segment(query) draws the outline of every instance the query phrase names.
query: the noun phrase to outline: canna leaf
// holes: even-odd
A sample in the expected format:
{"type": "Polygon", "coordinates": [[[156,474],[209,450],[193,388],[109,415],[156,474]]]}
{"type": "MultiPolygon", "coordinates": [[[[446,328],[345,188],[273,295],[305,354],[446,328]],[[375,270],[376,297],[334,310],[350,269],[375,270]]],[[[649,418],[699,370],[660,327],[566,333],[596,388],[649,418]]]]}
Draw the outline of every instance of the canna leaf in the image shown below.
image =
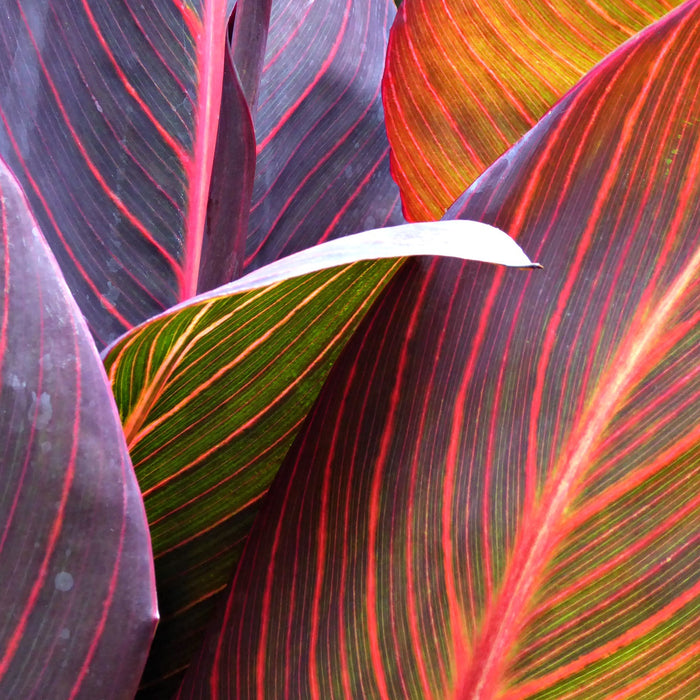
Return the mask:
{"type": "Polygon", "coordinates": [[[204,292],[240,277],[243,265],[255,173],[256,145],[252,114],[256,110],[258,88],[262,71],[269,20],[271,0],[239,0],[234,17],[230,20],[232,39],[225,52],[221,106],[207,210],[207,217],[200,269],[199,291],[204,292]]]}
{"type": "Polygon", "coordinates": [[[5,4],[0,40],[0,152],[22,184],[34,212],[98,343],[102,346],[133,325],[208,286],[199,273],[210,174],[217,131],[226,30],[226,0],[156,1],[132,4],[108,2],[61,0],[40,3],[12,0],[5,4]]]}
{"type": "Polygon", "coordinates": [[[244,268],[248,271],[323,241],[369,229],[402,223],[398,190],[389,173],[389,149],[385,131],[380,91],[389,27],[396,13],[392,0],[358,0],[339,3],[332,0],[287,0],[274,3],[255,122],[258,147],[258,157],[244,268]]]}
{"type": "Polygon", "coordinates": [[[0,372],[0,471],[3,479],[0,494],[0,610],[0,698],[131,698],[136,689],[158,619],[150,542],[143,505],[106,377],[89,331],[32,216],[22,192],[4,164],[0,163],[0,372]]]}
{"type": "Polygon", "coordinates": [[[208,199],[206,224],[203,241],[200,271],[199,291],[203,292],[231,281],[240,276],[242,270],[255,170],[256,149],[254,128],[248,102],[241,86],[230,47],[227,46],[224,58],[224,73],[217,139],[208,199]]]}
{"type": "Polygon", "coordinates": [[[258,94],[265,58],[265,53],[269,28],[272,0],[240,0],[236,3],[235,20],[232,27],[231,38],[232,63],[236,66],[236,71],[242,90],[251,113],[255,114],[257,110],[258,94]]]}
{"type": "Polygon", "coordinates": [[[387,287],[334,366],[315,405],[272,486],[244,550],[222,616],[177,697],[442,698],[685,698],[697,695],[700,642],[700,307],[700,2],[692,0],[651,27],[595,68],[533,130],[474,183],[450,214],[480,219],[511,230],[544,263],[543,273],[519,274],[443,260],[407,262],[387,287]]]}
{"type": "Polygon", "coordinates": [[[455,255],[514,265],[531,264],[515,243],[502,232],[481,224],[454,221],[370,231],[338,239],[277,262],[150,321],[123,337],[104,357],[146,505],[152,535],[162,619],[143,681],[142,697],[168,696],[201,643],[203,630],[230,577],[261,500],[315,398],[335,357],[400,263],[396,256],[423,254],[455,255]]]}
{"type": "Polygon", "coordinates": [[[625,41],[679,4],[681,0],[606,0],[594,3],[582,0],[508,1],[502,0],[404,0],[391,31],[383,89],[387,129],[391,146],[392,173],[400,187],[407,220],[438,219],[477,176],[526,132],[570,88],[599,61],[625,41]]]}

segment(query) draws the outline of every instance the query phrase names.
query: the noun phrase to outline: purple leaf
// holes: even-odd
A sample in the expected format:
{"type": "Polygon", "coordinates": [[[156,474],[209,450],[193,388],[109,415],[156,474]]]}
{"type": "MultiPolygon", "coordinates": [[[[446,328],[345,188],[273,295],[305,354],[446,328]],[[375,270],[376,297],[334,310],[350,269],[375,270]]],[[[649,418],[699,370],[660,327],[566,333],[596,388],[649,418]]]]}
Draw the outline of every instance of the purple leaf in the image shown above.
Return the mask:
{"type": "Polygon", "coordinates": [[[132,698],[155,630],[157,615],[151,546],[144,510],[109,384],[89,331],[33,218],[16,181],[2,163],[0,167],[0,285],[3,291],[0,307],[0,466],[3,487],[0,493],[0,569],[3,573],[0,602],[0,696],[4,698],[132,698]]]}
{"type": "Polygon", "coordinates": [[[388,32],[396,12],[392,0],[364,0],[340,3],[329,0],[282,0],[273,7],[255,125],[258,144],[258,159],[245,263],[247,271],[323,241],[369,229],[402,223],[398,190],[389,173],[389,149],[385,132],[380,90],[388,32]]]}
{"type": "Polygon", "coordinates": [[[225,56],[222,97],[217,139],[209,195],[207,218],[200,270],[199,292],[204,292],[227,283],[240,276],[242,272],[256,164],[256,146],[254,128],[251,114],[255,112],[258,88],[262,71],[269,19],[271,1],[242,0],[236,4],[235,14],[231,19],[233,37],[225,56]]]}
{"type": "Polygon", "coordinates": [[[4,16],[0,31],[0,152],[21,182],[36,217],[100,346],[126,329],[197,292],[202,242],[221,91],[226,25],[226,0],[156,0],[146,3],[57,0],[42,3],[11,0],[3,5],[4,16]]]}
{"type": "Polygon", "coordinates": [[[207,211],[207,217],[200,268],[199,291],[204,292],[227,283],[239,276],[242,269],[255,169],[256,150],[254,130],[250,110],[233,65],[231,50],[227,47],[225,57],[221,109],[207,211]]]}
{"type": "Polygon", "coordinates": [[[270,18],[272,0],[237,0],[231,42],[231,48],[233,63],[244,94],[250,110],[254,114],[257,109],[257,100],[261,77],[264,65],[270,18]]]}

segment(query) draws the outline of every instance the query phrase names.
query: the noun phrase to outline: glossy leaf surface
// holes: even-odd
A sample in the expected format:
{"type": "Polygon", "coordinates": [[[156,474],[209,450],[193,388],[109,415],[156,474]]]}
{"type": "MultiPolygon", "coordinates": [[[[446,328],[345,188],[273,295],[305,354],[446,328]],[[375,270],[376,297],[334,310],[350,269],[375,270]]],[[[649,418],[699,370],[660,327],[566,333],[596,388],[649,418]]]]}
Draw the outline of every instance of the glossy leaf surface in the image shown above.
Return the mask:
{"type": "Polygon", "coordinates": [[[207,217],[200,268],[199,292],[204,292],[227,283],[242,275],[256,165],[256,146],[253,117],[256,110],[258,89],[263,66],[269,21],[271,0],[241,0],[237,3],[235,15],[229,21],[232,36],[224,57],[223,85],[217,139],[208,198],[207,217]]]}
{"type": "Polygon", "coordinates": [[[257,114],[255,120],[258,157],[244,269],[250,270],[323,241],[369,229],[402,223],[398,190],[389,173],[389,156],[380,91],[389,28],[396,13],[392,0],[349,0],[339,3],[328,0],[282,0],[273,4],[257,114]]]}
{"type": "Polygon", "coordinates": [[[401,189],[407,220],[439,219],[456,198],[494,161],[542,117],[548,109],[590,69],[623,42],[679,4],[681,0],[607,0],[595,3],[577,0],[516,1],[498,0],[403,0],[391,32],[383,90],[387,127],[391,145],[392,172],[401,189]]]}
{"type": "Polygon", "coordinates": [[[208,198],[207,213],[200,268],[199,291],[204,292],[227,283],[240,276],[242,270],[248,226],[250,206],[255,173],[256,149],[254,127],[248,101],[240,83],[234,63],[232,52],[228,46],[224,58],[224,71],[219,122],[214,160],[208,198]]]}
{"type": "Polygon", "coordinates": [[[43,231],[98,342],[103,345],[134,324],[196,293],[211,167],[217,131],[226,26],[226,0],[154,1],[143,3],[59,0],[32,2],[5,2],[0,36],[0,152],[20,180],[43,231]]]}
{"type": "Polygon", "coordinates": [[[166,678],[184,669],[197,646],[219,592],[227,585],[260,502],[339,351],[400,263],[395,256],[430,253],[462,256],[524,266],[530,262],[510,238],[491,227],[471,222],[443,222],[366,232],[336,240],[282,260],[151,321],[120,340],[106,355],[106,364],[145,501],[152,534],[162,620],[144,681],[144,692],[150,687],[159,694],[169,683],[166,678]],[[382,256],[391,260],[367,260],[382,256]]]}
{"type": "Polygon", "coordinates": [[[0,365],[0,569],[3,583],[0,589],[0,697],[7,698],[133,698],[155,627],[157,615],[150,543],[143,505],[107,380],[91,336],[17,184],[4,165],[0,164],[0,365]]]}
{"type": "Polygon", "coordinates": [[[311,697],[554,698],[685,698],[697,695],[700,640],[700,307],[700,3],[692,1],[597,67],[519,143],[473,184],[453,214],[488,221],[510,231],[545,266],[542,272],[518,273],[443,261],[410,261],[393,279],[336,364],[274,483],[239,564],[222,623],[188,677],[179,698],[311,697]]]}
{"type": "Polygon", "coordinates": [[[263,70],[269,29],[272,0],[239,0],[236,2],[235,19],[232,29],[230,46],[232,53],[232,58],[242,90],[251,113],[257,113],[258,93],[263,70]]]}

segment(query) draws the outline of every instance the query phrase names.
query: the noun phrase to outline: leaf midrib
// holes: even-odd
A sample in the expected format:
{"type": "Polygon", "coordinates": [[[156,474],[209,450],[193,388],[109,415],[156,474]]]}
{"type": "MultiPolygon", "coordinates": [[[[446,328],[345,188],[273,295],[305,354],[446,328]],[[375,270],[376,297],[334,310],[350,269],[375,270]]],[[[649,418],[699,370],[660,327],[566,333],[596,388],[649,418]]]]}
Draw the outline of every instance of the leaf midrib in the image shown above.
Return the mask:
{"type": "Polygon", "coordinates": [[[510,567],[500,591],[485,615],[485,622],[475,646],[472,665],[477,674],[467,672],[464,677],[467,683],[458,686],[458,696],[464,698],[491,696],[496,690],[511,649],[522,627],[524,618],[553,551],[560,538],[555,534],[563,530],[561,525],[568,507],[580,493],[585,472],[622,398],[637,384],[639,369],[644,363],[648,353],[659,343],[678,304],[700,270],[700,248],[655,308],[655,313],[650,316],[639,310],[635,318],[637,327],[611,360],[611,370],[601,377],[600,384],[604,389],[589,402],[590,408],[573,430],[572,446],[557,463],[543,489],[542,496],[522,518],[528,525],[513,548],[510,567]]]}

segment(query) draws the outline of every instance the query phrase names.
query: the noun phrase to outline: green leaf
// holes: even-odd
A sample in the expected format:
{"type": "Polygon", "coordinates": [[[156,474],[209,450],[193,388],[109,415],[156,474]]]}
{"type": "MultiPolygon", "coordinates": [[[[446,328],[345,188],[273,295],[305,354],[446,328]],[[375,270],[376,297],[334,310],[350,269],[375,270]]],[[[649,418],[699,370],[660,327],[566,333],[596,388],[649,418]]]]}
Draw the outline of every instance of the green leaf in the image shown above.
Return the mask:
{"type": "Polygon", "coordinates": [[[478,179],[451,213],[487,221],[508,230],[545,265],[542,273],[523,274],[442,260],[409,262],[396,275],[335,364],[314,407],[280,471],[246,545],[222,616],[178,697],[431,698],[685,698],[697,696],[700,627],[700,155],[700,2],[692,1],[650,28],[593,70],[531,132],[478,179]]]}
{"type": "Polygon", "coordinates": [[[129,448],[146,504],[153,543],[162,620],[144,683],[152,685],[184,669],[201,640],[203,629],[221,591],[226,587],[262,498],[323,383],[330,366],[381,289],[400,265],[397,255],[444,254],[521,266],[531,263],[510,238],[494,228],[472,222],[442,222],[376,230],[341,238],[290,256],[156,318],[120,339],[106,354],[105,362],[122,418],[129,448]]]}
{"type": "Polygon", "coordinates": [[[399,185],[407,220],[437,219],[490,164],[533,126],[560,97],[597,63],[625,41],[679,4],[681,0],[601,0],[595,3],[582,0],[442,0],[404,0],[391,30],[383,88],[388,137],[391,145],[392,174],[399,185]]]}

